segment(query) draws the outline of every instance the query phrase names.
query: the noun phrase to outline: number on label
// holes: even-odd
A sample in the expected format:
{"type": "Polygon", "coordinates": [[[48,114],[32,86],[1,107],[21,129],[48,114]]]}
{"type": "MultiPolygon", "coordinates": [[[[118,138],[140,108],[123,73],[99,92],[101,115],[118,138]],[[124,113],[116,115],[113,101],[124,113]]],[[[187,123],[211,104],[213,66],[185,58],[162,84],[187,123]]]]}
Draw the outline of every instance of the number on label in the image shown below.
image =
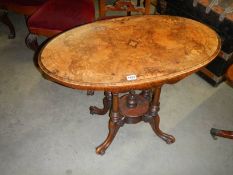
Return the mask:
{"type": "Polygon", "coordinates": [[[127,76],[127,78],[128,81],[136,80],[137,78],[137,76],[135,75],[131,75],[127,76]]]}

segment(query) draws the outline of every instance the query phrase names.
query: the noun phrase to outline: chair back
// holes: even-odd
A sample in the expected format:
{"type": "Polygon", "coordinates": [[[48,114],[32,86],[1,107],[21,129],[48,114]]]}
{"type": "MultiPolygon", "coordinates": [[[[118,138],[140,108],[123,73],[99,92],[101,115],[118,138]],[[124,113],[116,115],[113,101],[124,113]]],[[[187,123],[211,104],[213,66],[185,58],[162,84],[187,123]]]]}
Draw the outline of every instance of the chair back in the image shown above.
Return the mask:
{"type": "Polygon", "coordinates": [[[138,4],[139,0],[135,1],[131,0],[115,0],[114,3],[110,4],[107,4],[107,0],[99,0],[99,16],[101,20],[107,16],[107,12],[111,11],[126,12],[126,15],[130,16],[131,14],[131,12],[133,12],[145,15],[149,15],[150,13],[150,6],[151,0],[143,0],[143,3],[139,3],[138,4]]]}

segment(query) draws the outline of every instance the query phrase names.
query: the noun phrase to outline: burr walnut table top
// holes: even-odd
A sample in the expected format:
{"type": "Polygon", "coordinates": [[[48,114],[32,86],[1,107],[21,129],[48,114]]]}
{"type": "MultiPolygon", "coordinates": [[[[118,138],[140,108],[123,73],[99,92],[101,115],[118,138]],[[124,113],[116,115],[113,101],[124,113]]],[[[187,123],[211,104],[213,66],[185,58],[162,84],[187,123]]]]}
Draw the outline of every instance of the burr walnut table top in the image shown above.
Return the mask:
{"type": "Polygon", "coordinates": [[[99,21],[72,29],[54,38],[44,46],[39,55],[39,65],[43,72],[54,81],[69,87],[88,90],[98,90],[119,91],[134,89],[143,89],[172,81],[186,76],[198,70],[212,60],[218,55],[220,48],[220,41],[218,36],[213,30],[202,24],[194,20],[179,17],[165,16],[141,16],[125,17],[108,20],[99,21]]]}

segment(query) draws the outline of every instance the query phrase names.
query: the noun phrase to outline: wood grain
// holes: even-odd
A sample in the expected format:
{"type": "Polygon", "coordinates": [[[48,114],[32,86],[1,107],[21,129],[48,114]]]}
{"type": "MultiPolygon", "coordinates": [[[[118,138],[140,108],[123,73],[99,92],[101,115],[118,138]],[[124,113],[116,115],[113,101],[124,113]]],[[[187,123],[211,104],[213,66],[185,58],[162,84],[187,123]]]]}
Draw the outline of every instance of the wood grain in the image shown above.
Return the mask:
{"type": "Polygon", "coordinates": [[[55,82],[59,83],[72,88],[91,90],[102,90],[114,92],[126,91],[130,89],[145,89],[182,78],[200,69],[216,57],[220,50],[220,40],[217,34],[211,29],[205,25],[189,19],[179,17],[163,16],[147,16],[137,16],[125,17],[108,20],[104,20],[72,29],[52,39],[48,44],[44,46],[39,54],[39,65],[42,71],[55,82]],[[136,75],[137,79],[129,82],[126,77],[130,75],[136,75]]]}

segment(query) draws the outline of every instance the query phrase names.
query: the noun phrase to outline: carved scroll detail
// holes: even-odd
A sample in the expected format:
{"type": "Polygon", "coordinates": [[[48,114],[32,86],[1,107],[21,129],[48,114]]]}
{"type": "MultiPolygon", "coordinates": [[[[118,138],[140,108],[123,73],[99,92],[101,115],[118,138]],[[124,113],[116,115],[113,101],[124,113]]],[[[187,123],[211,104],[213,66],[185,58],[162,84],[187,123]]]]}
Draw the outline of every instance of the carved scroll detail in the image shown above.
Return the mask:
{"type": "Polygon", "coordinates": [[[136,4],[135,5],[132,1],[118,0],[113,4],[115,5],[107,5],[106,8],[107,10],[118,11],[134,12],[138,12],[144,14],[145,12],[145,8],[143,7],[137,7],[136,4]]]}

